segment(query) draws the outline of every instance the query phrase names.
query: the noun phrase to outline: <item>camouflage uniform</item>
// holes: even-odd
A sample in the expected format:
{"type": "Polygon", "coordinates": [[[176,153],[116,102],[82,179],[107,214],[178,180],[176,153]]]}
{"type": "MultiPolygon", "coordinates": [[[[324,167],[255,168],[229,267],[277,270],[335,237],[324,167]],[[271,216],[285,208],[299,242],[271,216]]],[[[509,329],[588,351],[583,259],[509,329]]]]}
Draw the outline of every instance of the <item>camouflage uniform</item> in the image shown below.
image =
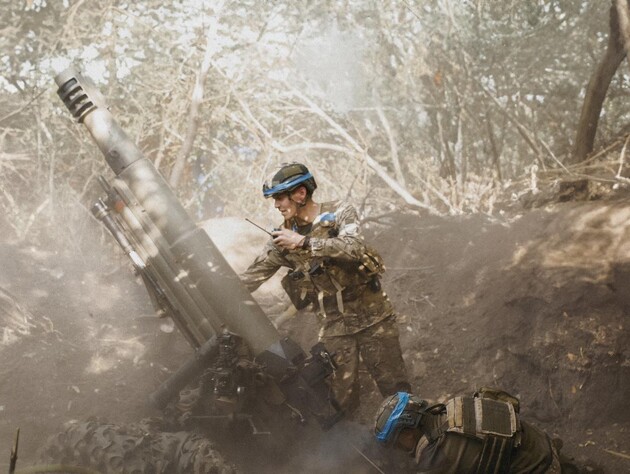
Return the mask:
{"type": "Polygon", "coordinates": [[[336,201],[322,204],[319,215],[312,224],[300,227],[292,221],[284,222],[283,226],[310,238],[310,248],[289,251],[277,248],[270,239],[263,251],[241,277],[248,289],[252,292],[284,266],[290,269],[282,284],[298,309],[314,304],[321,322],[320,339],[331,353],[335,353],[338,366],[333,378],[333,389],[336,399],[345,410],[352,411],[359,403],[358,367],[360,356],[383,396],[389,395],[409,387],[399,342],[393,307],[385,293],[381,290],[378,275],[382,270],[380,258],[376,252],[366,247],[360,234],[357,212],[349,203],[336,201]]]}
{"type": "MultiPolygon", "coordinates": [[[[419,468],[418,473],[445,474],[474,474],[478,472],[478,467],[484,445],[483,441],[474,435],[457,432],[446,431],[445,427],[448,423],[448,415],[446,410],[439,413],[424,413],[419,429],[425,434],[420,438],[415,450],[415,458],[419,468]]],[[[505,474],[560,474],[561,470],[559,456],[548,435],[533,425],[519,419],[518,443],[511,451],[509,467],[505,474]]]]}
{"type": "MultiPolygon", "coordinates": [[[[73,422],[61,433],[51,436],[38,451],[38,457],[42,462],[69,465],[78,464],[84,467],[72,472],[90,472],[106,474],[141,474],[145,473],[162,474],[182,473],[191,474],[204,474],[211,473],[234,474],[238,472],[236,467],[225,461],[211,441],[200,434],[182,431],[176,432],[165,432],[156,420],[146,419],[138,423],[123,425],[112,424],[94,419],[83,423],[73,422]]],[[[69,470],[50,470],[50,472],[70,472],[69,470]]],[[[49,472],[47,469],[30,472],[49,472]]]]}

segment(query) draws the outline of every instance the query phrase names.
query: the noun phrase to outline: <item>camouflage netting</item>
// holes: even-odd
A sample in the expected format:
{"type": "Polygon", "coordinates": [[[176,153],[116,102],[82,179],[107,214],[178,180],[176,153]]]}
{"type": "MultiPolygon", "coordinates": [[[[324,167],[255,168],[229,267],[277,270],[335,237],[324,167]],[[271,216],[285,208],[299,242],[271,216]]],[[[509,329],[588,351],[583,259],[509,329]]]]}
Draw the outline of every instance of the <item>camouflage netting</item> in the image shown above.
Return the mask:
{"type": "Polygon", "coordinates": [[[92,420],[85,422],[72,424],[63,432],[49,438],[39,452],[41,462],[70,464],[95,469],[102,473],[146,474],[201,473],[237,473],[236,468],[225,461],[216,451],[212,443],[207,439],[195,433],[181,432],[158,432],[151,425],[150,421],[144,420],[139,423],[122,426],[92,420]]]}

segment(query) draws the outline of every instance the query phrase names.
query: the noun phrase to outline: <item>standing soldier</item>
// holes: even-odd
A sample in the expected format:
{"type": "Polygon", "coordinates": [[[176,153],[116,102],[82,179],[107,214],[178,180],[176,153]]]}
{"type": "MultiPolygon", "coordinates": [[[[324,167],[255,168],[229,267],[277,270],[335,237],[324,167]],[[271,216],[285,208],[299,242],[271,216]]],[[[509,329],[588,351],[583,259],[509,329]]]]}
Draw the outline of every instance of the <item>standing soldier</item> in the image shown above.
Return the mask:
{"type": "Polygon", "coordinates": [[[320,339],[334,356],[338,367],[333,376],[332,385],[335,398],[347,413],[356,409],[359,403],[359,388],[358,373],[360,356],[383,396],[391,395],[400,390],[410,390],[401,351],[395,315],[391,302],[381,288],[380,277],[384,269],[381,258],[376,251],[366,246],[360,233],[357,213],[353,205],[340,201],[317,203],[311,197],[317,185],[307,167],[299,163],[289,163],[281,166],[270,181],[263,185],[264,198],[273,198],[275,207],[284,216],[282,226],[272,232],[273,238],[266,245],[263,251],[241,277],[248,290],[253,291],[270,278],[283,266],[290,269],[281,284],[298,310],[313,303],[321,321],[320,339]]]}

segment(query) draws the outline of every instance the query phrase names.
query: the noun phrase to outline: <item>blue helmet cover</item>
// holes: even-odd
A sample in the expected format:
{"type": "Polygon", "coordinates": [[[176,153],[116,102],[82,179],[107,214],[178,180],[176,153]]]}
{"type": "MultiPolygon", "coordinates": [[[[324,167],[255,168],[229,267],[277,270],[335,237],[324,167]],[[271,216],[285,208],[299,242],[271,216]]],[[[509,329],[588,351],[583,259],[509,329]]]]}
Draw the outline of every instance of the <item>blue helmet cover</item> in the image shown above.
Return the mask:
{"type": "Polygon", "coordinates": [[[406,392],[398,392],[398,401],[394,409],[391,413],[382,431],[378,433],[376,437],[378,441],[383,442],[383,443],[387,442],[392,433],[396,429],[397,422],[403,412],[409,401],[410,394],[406,392]]]}
{"type": "Polygon", "coordinates": [[[276,185],[277,186],[269,187],[267,185],[263,185],[263,195],[265,198],[270,197],[276,194],[283,193],[289,191],[307,180],[313,178],[313,176],[309,171],[308,173],[301,175],[296,176],[294,179],[290,179],[276,185]]]}

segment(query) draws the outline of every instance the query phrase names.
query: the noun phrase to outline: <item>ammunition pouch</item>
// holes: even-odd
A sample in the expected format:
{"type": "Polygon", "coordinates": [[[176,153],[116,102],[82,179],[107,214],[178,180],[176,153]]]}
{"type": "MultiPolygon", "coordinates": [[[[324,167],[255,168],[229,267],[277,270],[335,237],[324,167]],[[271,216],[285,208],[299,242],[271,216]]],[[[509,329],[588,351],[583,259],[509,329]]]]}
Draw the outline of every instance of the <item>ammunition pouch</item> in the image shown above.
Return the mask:
{"type": "Polygon", "coordinates": [[[302,271],[290,271],[281,279],[281,284],[296,309],[300,310],[308,306],[311,302],[308,290],[302,285],[299,283],[306,277],[302,271]]]}
{"type": "Polygon", "coordinates": [[[382,289],[380,281],[380,279],[378,276],[374,276],[368,281],[368,286],[372,292],[376,293],[382,289]]]}
{"type": "Polygon", "coordinates": [[[511,403],[510,404],[514,407],[514,411],[519,414],[520,410],[520,401],[515,397],[505,391],[489,387],[482,387],[476,393],[475,391],[474,397],[478,398],[489,399],[511,403]]]}
{"type": "Polygon", "coordinates": [[[478,397],[457,397],[450,400],[446,403],[447,421],[438,431],[443,432],[453,432],[483,440],[482,451],[477,468],[477,473],[496,473],[509,472],[512,450],[520,444],[520,424],[513,404],[509,402],[487,398],[478,397]]]}
{"type": "Polygon", "coordinates": [[[513,437],[519,430],[519,421],[513,406],[508,402],[476,397],[455,397],[446,404],[448,423],[446,431],[459,433],[483,439],[488,435],[504,437],[513,437]]]}
{"type": "Polygon", "coordinates": [[[385,268],[383,259],[377,251],[370,247],[366,247],[366,252],[362,255],[359,270],[364,274],[367,279],[367,284],[371,291],[375,293],[381,290],[380,276],[385,272],[385,268]]]}
{"type": "Polygon", "coordinates": [[[375,277],[382,275],[385,271],[385,267],[384,262],[382,258],[378,252],[374,249],[366,246],[365,251],[361,257],[361,262],[359,266],[359,270],[363,272],[366,276],[368,280],[372,280],[375,277]]]}
{"type": "Polygon", "coordinates": [[[356,300],[364,292],[366,287],[375,293],[381,291],[380,275],[385,271],[382,258],[374,249],[367,247],[359,262],[354,263],[340,262],[334,263],[329,271],[328,267],[331,262],[327,258],[311,260],[309,271],[297,270],[289,271],[281,281],[283,287],[296,309],[302,309],[313,303],[318,303],[321,312],[325,315],[327,309],[336,308],[340,313],[344,312],[344,303],[356,300]]]}
{"type": "Polygon", "coordinates": [[[339,294],[344,289],[332,276],[326,269],[328,260],[312,260],[310,268],[307,273],[301,270],[295,270],[289,271],[281,281],[283,287],[296,309],[303,309],[311,303],[318,300],[316,298],[339,294]]]}

